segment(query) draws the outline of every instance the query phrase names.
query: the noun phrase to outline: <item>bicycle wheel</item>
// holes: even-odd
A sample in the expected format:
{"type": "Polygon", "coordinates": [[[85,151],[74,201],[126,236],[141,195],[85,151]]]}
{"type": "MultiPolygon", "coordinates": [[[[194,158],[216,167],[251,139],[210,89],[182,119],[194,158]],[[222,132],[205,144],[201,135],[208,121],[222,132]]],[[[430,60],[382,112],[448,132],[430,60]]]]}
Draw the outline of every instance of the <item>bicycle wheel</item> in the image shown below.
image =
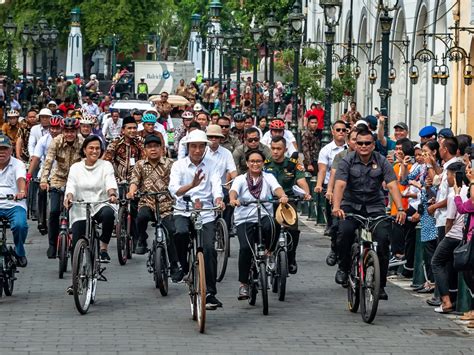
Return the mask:
{"type": "Polygon", "coordinates": [[[167,265],[166,254],[164,248],[160,246],[155,247],[154,258],[154,273],[155,287],[159,289],[162,296],[166,296],[168,293],[168,269],[167,265]]]}
{"type": "Polygon", "coordinates": [[[9,261],[7,264],[8,269],[6,271],[4,270],[3,290],[4,290],[6,296],[12,296],[14,287],[15,275],[15,271],[14,267],[13,262],[9,261]]]}
{"type": "Polygon", "coordinates": [[[80,314],[86,314],[91,303],[92,293],[92,269],[93,267],[90,252],[87,241],[81,238],[76,244],[74,251],[73,262],[73,294],[76,307],[80,314]]]}
{"type": "Polygon", "coordinates": [[[118,215],[116,226],[117,247],[117,251],[118,259],[120,265],[125,265],[127,261],[127,244],[128,240],[127,225],[127,211],[125,206],[121,206],[119,210],[118,215]]]}
{"type": "Polygon", "coordinates": [[[197,316],[198,326],[200,333],[203,333],[205,329],[206,311],[206,283],[205,270],[204,257],[202,252],[198,250],[195,266],[195,285],[197,309],[197,316]]]}
{"type": "Polygon", "coordinates": [[[258,291],[256,278],[256,274],[257,274],[255,266],[253,262],[252,261],[251,269],[250,267],[248,286],[249,284],[249,294],[248,303],[253,306],[256,304],[256,299],[258,291]]]}
{"type": "Polygon", "coordinates": [[[193,251],[189,252],[188,262],[189,268],[188,277],[187,281],[189,290],[190,304],[191,310],[192,320],[196,321],[197,319],[197,297],[194,280],[195,278],[194,257],[192,252],[193,251]]]}
{"type": "Polygon", "coordinates": [[[229,236],[226,221],[222,218],[218,218],[216,222],[216,230],[215,247],[217,254],[217,276],[216,281],[221,282],[225,275],[228,259],[229,251],[228,253],[229,245],[229,236]]]}
{"type": "Polygon", "coordinates": [[[348,307],[351,312],[356,313],[358,310],[360,301],[359,280],[359,274],[358,270],[359,264],[359,257],[358,253],[353,254],[350,271],[348,278],[348,307]]]}
{"type": "Polygon", "coordinates": [[[59,262],[59,278],[62,279],[67,268],[68,259],[67,240],[67,236],[65,232],[60,232],[59,236],[58,237],[58,253],[57,251],[59,262]]]}
{"type": "Polygon", "coordinates": [[[268,279],[266,271],[266,266],[264,262],[259,263],[259,282],[261,290],[262,299],[263,307],[263,313],[264,315],[268,315],[268,279]]]}
{"type": "Polygon", "coordinates": [[[278,297],[279,301],[283,301],[285,300],[286,288],[286,283],[288,275],[288,269],[287,254],[285,250],[281,250],[279,253],[277,261],[277,266],[276,264],[277,269],[276,273],[278,276],[277,280],[278,284],[278,297]]]}
{"type": "Polygon", "coordinates": [[[360,301],[361,313],[363,321],[370,324],[374,319],[378,308],[380,285],[380,267],[377,254],[372,250],[368,250],[363,259],[362,272],[361,274],[362,278],[360,282],[360,301]]]}

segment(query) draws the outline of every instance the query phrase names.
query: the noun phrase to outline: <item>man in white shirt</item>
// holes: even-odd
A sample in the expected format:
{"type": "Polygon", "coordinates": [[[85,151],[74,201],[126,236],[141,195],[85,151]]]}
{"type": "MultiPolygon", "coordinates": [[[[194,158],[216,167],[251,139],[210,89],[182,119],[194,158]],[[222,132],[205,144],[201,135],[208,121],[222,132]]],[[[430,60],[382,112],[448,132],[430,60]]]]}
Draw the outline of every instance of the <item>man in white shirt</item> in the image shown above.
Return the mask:
{"type": "MultiPolygon", "coordinates": [[[[209,142],[204,131],[196,130],[190,133],[186,141],[188,148],[189,155],[175,162],[171,169],[169,190],[176,199],[176,206],[180,209],[185,209],[187,205],[183,197],[185,195],[189,196],[192,201],[203,208],[210,208],[216,205],[224,210],[223,196],[221,184],[221,177],[216,171],[214,161],[205,157],[206,147],[209,142]]],[[[201,212],[202,222],[202,240],[205,263],[206,287],[207,287],[206,308],[212,310],[222,306],[221,302],[217,300],[216,295],[217,254],[214,246],[215,230],[215,215],[213,211],[201,212]]],[[[189,241],[189,233],[193,228],[191,224],[190,213],[175,210],[174,214],[176,231],[175,238],[175,243],[180,263],[185,275],[190,270],[187,261],[187,252],[189,241]]]]}
{"type": "Polygon", "coordinates": [[[93,102],[90,96],[85,96],[85,102],[82,106],[83,109],[90,115],[97,116],[101,113],[99,108],[98,105],[93,102]]]}
{"type": "MultiPolygon", "coordinates": [[[[347,129],[344,121],[338,119],[332,126],[332,132],[333,140],[322,148],[319,153],[318,160],[318,171],[316,187],[314,191],[317,193],[322,193],[323,189],[327,188],[330,176],[331,168],[335,156],[346,148],[347,129]]],[[[325,234],[328,235],[332,222],[332,216],[330,202],[326,199],[326,220],[327,224],[325,234]]]]}
{"type": "Polygon", "coordinates": [[[27,267],[27,260],[24,245],[28,232],[28,227],[26,215],[26,171],[24,163],[12,156],[13,149],[10,139],[6,136],[0,133],[0,198],[0,218],[8,219],[10,224],[14,240],[15,247],[15,251],[17,258],[17,265],[23,267],[27,267]],[[8,195],[12,195],[14,199],[7,199],[8,195]]]}
{"type": "Polygon", "coordinates": [[[297,143],[295,138],[293,134],[290,130],[285,129],[285,123],[280,119],[274,119],[269,126],[269,131],[264,134],[261,140],[261,143],[271,148],[272,137],[279,135],[284,137],[286,141],[286,145],[287,149],[285,155],[285,156],[289,157],[298,150],[297,143]]]}
{"type": "Polygon", "coordinates": [[[120,118],[119,113],[118,111],[114,111],[112,112],[111,113],[111,117],[106,120],[103,125],[102,130],[103,135],[106,140],[114,140],[114,139],[119,137],[121,133],[122,125],[123,120],[120,118]]]}
{"type": "Polygon", "coordinates": [[[40,123],[39,125],[36,125],[31,128],[30,135],[28,142],[28,148],[29,156],[32,157],[34,153],[35,146],[41,137],[49,133],[50,118],[52,117],[52,111],[46,108],[43,108],[38,115],[40,123]]]}

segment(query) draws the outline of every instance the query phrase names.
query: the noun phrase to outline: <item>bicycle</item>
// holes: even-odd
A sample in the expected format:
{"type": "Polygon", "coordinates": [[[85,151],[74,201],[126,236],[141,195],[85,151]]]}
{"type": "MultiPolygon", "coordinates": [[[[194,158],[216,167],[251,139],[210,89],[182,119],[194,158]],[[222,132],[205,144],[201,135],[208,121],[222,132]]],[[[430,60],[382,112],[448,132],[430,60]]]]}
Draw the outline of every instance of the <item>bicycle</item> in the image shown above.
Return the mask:
{"type": "MultiPolygon", "coordinates": [[[[13,293],[14,283],[17,279],[14,275],[19,272],[17,268],[16,254],[14,250],[11,246],[7,247],[7,230],[10,229],[10,223],[8,219],[0,216],[0,228],[2,231],[2,235],[0,241],[0,298],[4,290],[6,296],[11,296],[13,293]]],[[[4,197],[0,197],[0,200],[13,200],[15,196],[11,195],[7,195],[4,197]]]]}
{"type": "Polygon", "coordinates": [[[60,218],[60,231],[58,235],[57,242],[57,254],[59,262],[59,278],[63,280],[64,274],[67,270],[68,260],[71,255],[72,235],[69,229],[69,223],[68,212],[63,206],[60,218]]]}
{"type": "Polygon", "coordinates": [[[219,217],[216,220],[216,230],[215,247],[217,254],[217,276],[216,281],[221,282],[225,275],[230,249],[229,231],[228,230],[227,224],[224,219],[221,212],[219,217]]]}
{"type": "MultiPolygon", "coordinates": [[[[286,281],[288,277],[289,273],[288,262],[288,246],[291,245],[291,235],[289,235],[289,228],[282,224],[276,247],[272,254],[275,256],[274,263],[274,268],[269,268],[270,278],[270,282],[272,286],[272,293],[278,293],[278,297],[279,301],[284,301],[286,293],[286,281]],[[290,236],[290,242],[288,242],[289,238],[290,236]]],[[[294,202],[305,201],[304,199],[298,198],[288,198],[289,202],[294,202]]]]}
{"type": "Polygon", "coordinates": [[[118,216],[116,224],[117,251],[118,259],[120,265],[125,265],[127,262],[127,260],[132,258],[133,245],[133,241],[131,235],[131,223],[132,225],[130,210],[130,201],[125,198],[126,191],[128,191],[129,183],[125,181],[118,184],[119,188],[119,196],[120,194],[118,216]]]}
{"type": "Polygon", "coordinates": [[[86,206],[86,230],[84,238],[80,238],[75,245],[73,256],[73,294],[76,307],[80,314],[86,314],[91,304],[95,303],[97,281],[107,281],[107,278],[102,274],[107,268],[101,266],[99,255],[100,246],[99,243],[99,238],[97,230],[97,222],[91,217],[91,206],[108,202],[108,200],[93,202],[87,202],[79,200],[71,203],[86,206]]]}
{"type": "Polygon", "coordinates": [[[194,227],[194,233],[191,233],[191,238],[188,250],[188,260],[189,270],[186,281],[188,285],[189,291],[191,311],[192,319],[198,322],[198,328],[200,333],[204,333],[206,316],[206,281],[202,237],[202,230],[203,226],[201,212],[219,210],[219,207],[205,208],[195,208],[195,204],[191,200],[190,196],[186,195],[182,197],[186,204],[186,208],[182,209],[174,207],[174,211],[191,212],[190,218],[194,227]],[[192,208],[189,207],[191,203],[192,208]]]}
{"type": "Polygon", "coordinates": [[[143,193],[137,192],[136,196],[139,198],[147,196],[154,197],[155,201],[155,222],[151,223],[155,230],[155,237],[153,241],[151,249],[148,250],[147,266],[148,272],[153,274],[155,285],[155,287],[159,289],[162,296],[166,296],[168,293],[168,281],[170,274],[170,266],[167,248],[167,232],[162,223],[160,212],[159,197],[164,195],[168,195],[169,191],[165,191],[161,192],[147,192],[143,193]]]}
{"type": "Polygon", "coordinates": [[[264,315],[268,315],[268,285],[267,262],[267,256],[265,251],[265,247],[263,243],[261,217],[261,210],[263,203],[270,202],[275,202],[275,200],[269,199],[259,199],[251,201],[241,201],[240,206],[247,206],[251,204],[256,204],[257,212],[257,224],[258,238],[252,247],[253,259],[252,257],[248,281],[249,289],[249,296],[248,301],[251,306],[255,305],[258,291],[260,289],[262,297],[263,313],[264,315]]]}
{"type": "Polygon", "coordinates": [[[358,221],[360,224],[356,230],[356,238],[351,250],[351,263],[348,281],[348,304],[350,312],[357,313],[360,304],[362,318],[364,322],[371,323],[374,319],[376,315],[379,301],[380,281],[381,274],[379,260],[377,253],[377,242],[372,239],[372,234],[378,224],[386,220],[393,220],[392,217],[383,215],[375,218],[369,217],[365,217],[351,213],[346,213],[346,218],[352,218],[358,221]]]}

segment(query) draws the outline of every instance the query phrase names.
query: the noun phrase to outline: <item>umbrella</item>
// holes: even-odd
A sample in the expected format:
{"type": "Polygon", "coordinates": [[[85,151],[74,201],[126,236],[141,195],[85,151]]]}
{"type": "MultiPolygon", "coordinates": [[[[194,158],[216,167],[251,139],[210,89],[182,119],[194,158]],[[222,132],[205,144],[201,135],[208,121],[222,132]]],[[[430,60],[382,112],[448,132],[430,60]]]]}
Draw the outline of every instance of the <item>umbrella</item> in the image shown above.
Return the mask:
{"type": "MultiPolygon", "coordinates": [[[[178,95],[169,95],[167,100],[171,105],[178,106],[185,106],[190,104],[190,103],[185,97],[178,95]]],[[[150,97],[149,100],[150,101],[154,102],[161,101],[161,99],[159,95],[154,95],[150,97]]]]}

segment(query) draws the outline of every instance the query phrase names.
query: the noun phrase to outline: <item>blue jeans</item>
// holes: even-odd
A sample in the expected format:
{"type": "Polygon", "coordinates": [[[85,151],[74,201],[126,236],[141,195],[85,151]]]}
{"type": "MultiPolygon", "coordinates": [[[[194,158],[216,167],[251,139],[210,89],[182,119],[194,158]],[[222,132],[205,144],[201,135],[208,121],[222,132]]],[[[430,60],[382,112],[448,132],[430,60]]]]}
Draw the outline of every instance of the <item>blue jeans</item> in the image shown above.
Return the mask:
{"type": "Polygon", "coordinates": [[[25,256],[24,244],[26,240],[28,232],[28,227],[26,215],[26,210],[20,206],[16,206],[10,209],[0,209],[0,217],[8,218],[9,219],[12,232],[14,239],[15,251],[18,256],[25,256]]]}

